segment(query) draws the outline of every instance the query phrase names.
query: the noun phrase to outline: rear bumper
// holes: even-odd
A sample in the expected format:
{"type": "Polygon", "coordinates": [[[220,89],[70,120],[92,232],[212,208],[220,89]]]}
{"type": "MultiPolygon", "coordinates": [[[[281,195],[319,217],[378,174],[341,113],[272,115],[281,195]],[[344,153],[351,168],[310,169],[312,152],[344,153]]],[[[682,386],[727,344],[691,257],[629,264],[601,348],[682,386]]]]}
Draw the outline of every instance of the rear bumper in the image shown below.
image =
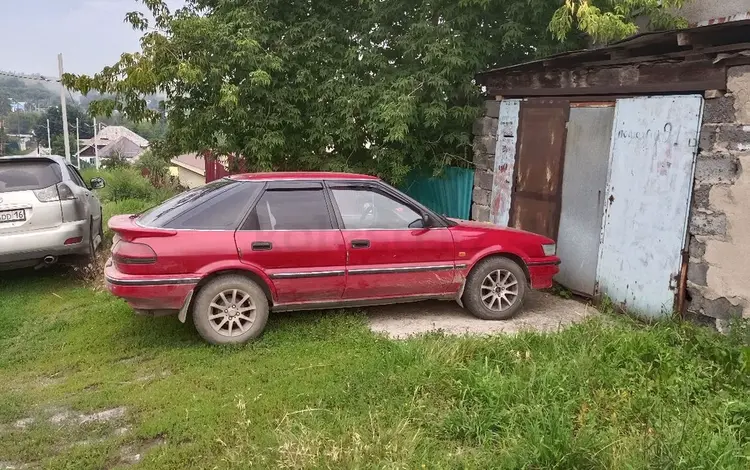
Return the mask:
{"type": "Polygon", "coordinates": [[[114,295],[123,299],[133,308],[137,310],[181,310],[188,296],[200,279],[191,277],[127,275],[118,271],[111,259],[106,262],[104,273],[106,288],[114,295]]]}
{"type": "Polygon", "coordinates": [[[527,263],[527,266],[531,281],[531,287],[534,289],[546,289],[552,287],[553,283],[553,278],[559,271],[560,259],[555,257],[547,259],[531,261],[527,263]]]}
{"type": "Polygon", "coordinates": [[[84,220],[73,222],[63,223],[56,227],[1,235],[2,243],[0,243],[0,265],[15,263],[32,260],[40,260],[46,256],[60,256],[80,254],[87,254],[89,245],[88,234],[88,222],[84,220]],[[69,245],[64,244],[67,239],[82,237],[82,242],[69,245]]]}

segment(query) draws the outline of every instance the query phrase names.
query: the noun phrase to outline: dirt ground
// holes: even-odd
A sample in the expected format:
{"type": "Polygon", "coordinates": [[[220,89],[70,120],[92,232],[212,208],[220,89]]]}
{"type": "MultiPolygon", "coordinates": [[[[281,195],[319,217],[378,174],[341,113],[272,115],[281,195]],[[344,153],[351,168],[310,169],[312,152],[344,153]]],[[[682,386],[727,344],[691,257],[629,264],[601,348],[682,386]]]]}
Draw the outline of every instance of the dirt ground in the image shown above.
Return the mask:
{"type": "Polygon", "coordinates": [[[434,301],[376,307],[367,309],[371,329],[376,332],[383,333],[393,338],[401,338],[432,331],[442,331],[446,333],[458,335],[467,334],[478,335],[504,333],[509,334],[527,330],[547,332],[553,332],[600,313],[591,306],[576,300],[566,299],[543,292],[533,291],[529,294],[519,315],[512,319],[504,321],[487,321],[476,318],[453,302],[434,301]]]}

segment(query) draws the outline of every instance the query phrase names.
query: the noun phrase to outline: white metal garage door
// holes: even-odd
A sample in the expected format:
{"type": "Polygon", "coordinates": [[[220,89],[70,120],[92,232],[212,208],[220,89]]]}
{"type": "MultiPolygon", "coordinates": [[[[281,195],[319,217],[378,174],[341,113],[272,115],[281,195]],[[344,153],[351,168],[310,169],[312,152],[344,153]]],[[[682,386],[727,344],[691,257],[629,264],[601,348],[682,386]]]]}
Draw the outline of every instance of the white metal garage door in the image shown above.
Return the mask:
{"type": "Polygon", "coordinates": [[[655,317],[671,313],[673,309],[676,279],[681,263],[681,251],[684,245],[691,196],[695,158],[702,114],[703,98],[698,95],[683,95],[622,99],[617,101],[611,151],[610,174],[607,187],[602,244],[600,248],[597,279],[599,292],[632,311],[648,317],[655,317]]]}

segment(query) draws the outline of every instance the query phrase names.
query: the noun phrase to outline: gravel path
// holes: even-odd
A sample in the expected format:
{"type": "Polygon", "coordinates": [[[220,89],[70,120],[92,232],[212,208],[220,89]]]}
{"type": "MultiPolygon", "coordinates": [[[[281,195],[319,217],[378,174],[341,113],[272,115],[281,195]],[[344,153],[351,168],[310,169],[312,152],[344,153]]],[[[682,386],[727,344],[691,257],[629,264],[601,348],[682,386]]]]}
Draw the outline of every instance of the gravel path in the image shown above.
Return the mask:
{"type": "Polygon", "coordinates": [[[446,333],[459,335],[466,334],[478,335],[504,333],[509,334],[527,330],[547,332],[553,332],[572,324],[580,322],[590,316],[600,314],[594,308],[578,301],[565,299],[549,294],[532,290],[528,295],[521,313],[513,319],[504,321],[487,321],[475,318],[465,311],[454,302],[434,301],[376,307],[367,309],[371,329],[394,338],[402,338],[432,331],[442,331],[446,333]]]}

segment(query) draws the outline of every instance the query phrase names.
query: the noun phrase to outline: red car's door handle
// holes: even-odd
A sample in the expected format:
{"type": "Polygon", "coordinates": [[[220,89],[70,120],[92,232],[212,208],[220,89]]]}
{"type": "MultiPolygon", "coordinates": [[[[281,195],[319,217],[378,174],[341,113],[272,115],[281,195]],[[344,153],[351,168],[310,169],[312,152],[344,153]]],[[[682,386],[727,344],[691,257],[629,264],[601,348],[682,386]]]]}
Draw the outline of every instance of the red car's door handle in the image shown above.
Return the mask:
{"type": "Polygon", "coordinates": [[[370,246],[370,241],[368,240],[352,240],[351,245],[352,248],[360,248],[358,249],[365,248],[369,248],[370,246]]]}
{"type": "Polygon", "coordinates": [[[253,251],[268,251],[272,249],[272,244],[271,242],[261,241],[256,241],[258,242],[253,242],[251,246],[253,251]]]}

